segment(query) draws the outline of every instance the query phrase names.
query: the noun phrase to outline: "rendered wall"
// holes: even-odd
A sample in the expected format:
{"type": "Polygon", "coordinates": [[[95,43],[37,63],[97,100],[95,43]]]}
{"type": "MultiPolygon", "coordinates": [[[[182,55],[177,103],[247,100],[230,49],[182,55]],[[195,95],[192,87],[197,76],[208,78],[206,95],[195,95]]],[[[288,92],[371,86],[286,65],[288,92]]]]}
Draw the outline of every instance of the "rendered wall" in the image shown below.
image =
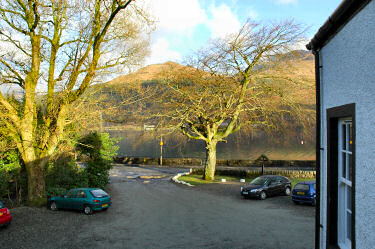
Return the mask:
{"type": "Polygon", "coordinates": [[[326,109],[356,102],[356,172],[356,198],[355,203],[356,213],[356,248],[374,248],[375,236],[375,190],[375,165],[374,161],[375,153],[375,1],[372,1],[363,9],[332,39],[320,50],[321,66],[321,98],[322,104],[321,108],[322,118],[321,129],[322,133],[321,138],[323,151],[321,153],[322,168],[321,189],[321,223],[323,227],[321,231],[321,248],[325,248],[326,210],[327,210],[326,193],[327,138],[326,133],[326,109]]]}

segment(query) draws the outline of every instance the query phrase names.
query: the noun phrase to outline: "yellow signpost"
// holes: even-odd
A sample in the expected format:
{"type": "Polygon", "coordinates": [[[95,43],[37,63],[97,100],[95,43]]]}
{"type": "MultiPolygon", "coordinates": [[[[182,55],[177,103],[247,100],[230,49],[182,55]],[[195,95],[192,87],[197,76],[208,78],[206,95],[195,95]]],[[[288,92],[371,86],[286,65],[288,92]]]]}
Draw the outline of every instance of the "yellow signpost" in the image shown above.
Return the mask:
{"type": "Polygon", "coordinates": [[[161,135],[160,145],[160,149],[161,153],[160,156],[160,164],[162,167],[162,161],[163,155],[162,157],[163,149],[163,143],[164,145],[163,140],[161,135]]]}

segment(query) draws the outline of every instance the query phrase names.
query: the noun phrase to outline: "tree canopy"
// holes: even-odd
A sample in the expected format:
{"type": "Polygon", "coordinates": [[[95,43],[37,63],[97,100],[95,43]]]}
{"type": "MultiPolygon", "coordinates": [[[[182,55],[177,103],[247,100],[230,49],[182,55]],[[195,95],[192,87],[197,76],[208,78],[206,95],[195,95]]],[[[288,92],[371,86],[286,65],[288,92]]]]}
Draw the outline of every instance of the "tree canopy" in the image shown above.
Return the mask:
{"type": "Polygon", "coordinates": [[[36,203],[45,201],[44,173],[49,157],[53,154],[64,137],[65,131],[72,105],[80,98],[90,85],[105,78],[106,74],[116,72],[120,69],[128,68],[140,64],[148,51],[148,34],[152,29],[152,23],[147,13],[131,0],[92,0],[88,1],[52,0],[2,0],[0,4],[0,83],[2,87],[12,85],[11,91],[17,90],[18,98],[11,98],[0,91],[0,118],[4,125],[2,128],[15,144],[26,166],[28,177],[28,185],[29,202],[36,203]]]}
{"type": "Polygon", "coordinates": [[[225,142],[225,138],[245,126],[255,129],[279,129],[289,122],[294,121],[298,122],[301,114],[301,109],[291,95],[287,94],[287,88],[299,87],[304,84],[303,80],[297,81],[284,72],[290,69],[285,56],[302,37],[303,29],[292,21],[284,21],[276,23],[257,24],[247,21],[238,32],[223,39],[212,40],[205,48],[197,52],[195,56],[191,58],[189,66],[178,70],[171,70],[165,73],[164,77],[165,93],[162,99],[164,106],[163,111],[157,115],[166,123],[162,126],[171,126],[177,128],[190,139],[199,139],[205,141],[207,154],[204,179],[210,180],[214,178],[216,159],[216,146],[218,142],[225,142]]]}

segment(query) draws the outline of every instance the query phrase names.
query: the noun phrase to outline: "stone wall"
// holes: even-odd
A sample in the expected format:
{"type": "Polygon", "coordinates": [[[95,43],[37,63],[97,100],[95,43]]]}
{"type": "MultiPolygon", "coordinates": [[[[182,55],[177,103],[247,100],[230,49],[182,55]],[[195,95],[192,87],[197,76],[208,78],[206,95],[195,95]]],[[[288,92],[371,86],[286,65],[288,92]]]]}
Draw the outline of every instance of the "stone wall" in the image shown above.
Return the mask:
{"type": "MultiPolygon", "coordinates": [[[[127,164],[131,165],[131,164],[152,165],[160,165],[160,158],[137,157],[114,157],[114,162],[123,164],[127,164]]],[[[202,163],[201,159],[197,158],[163,158],[163,166],[198,166],[202,165],[202,163]]]]}
{"type": "MultiPolygon", "coordinates": [[[[274,169],[269,169],[265,168],[264,173],[264,174],[277,175],[281,175],[285,176],[289,178],[315,178],[316,176],[316,171],[314,170],[287,170],[278,168],[278,169],[272,168],[274,169]]],[[[262,175],[262,173],[261,169],[247,170],[243,170],[236,168],[234,169],[216,169],[215,175],[218,176],[222,175],[229,176],[242,177],[246,177],[250,178],[255,177],[262,175]]],[[[196,169],[192,169],[192,173],[195,174],[203,174],[203,168],[194,168],[196,169]]]]}
{"type": "MultiPolygon", "coordinates": [[[[316,166],[316,160],[270,160],[266,158],[263,161],[259,160],[217,160],[217,166],[234,167],[261,167],[263,163],[266,168],[290,168],[315,170],[316,166]]],[[[114,160],[116,163],[127,164],[159,165],[160,163],[160,158],[134,157],[115,157],[114,160]]],[[[163,166],[202,166],[204,162],[198,158],[163,158],[163,166]]]]}

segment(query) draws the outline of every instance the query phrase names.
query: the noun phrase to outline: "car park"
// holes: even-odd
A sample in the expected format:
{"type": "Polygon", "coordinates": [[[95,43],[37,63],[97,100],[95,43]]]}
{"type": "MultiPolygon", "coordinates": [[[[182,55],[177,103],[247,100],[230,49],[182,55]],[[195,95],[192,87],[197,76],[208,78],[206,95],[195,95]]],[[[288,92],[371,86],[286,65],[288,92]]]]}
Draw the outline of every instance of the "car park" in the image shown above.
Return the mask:
{"type": "Polygon", "coordinates": [[[9,210],[0,200],[0,226],[4,226],[5,227],[9,225],[10,225],[12,218],[9,210]]]}
{"type": "Polygon", "coordinates": [[[291,195],[291,184],[290,180],[286,177],[277,175],[265,175],[256,178],[250,182],[250,184],[241,188],[241,195],[245,197],[251,197],[258,198],[262,200],[266,199],[268,197],[278,195],[291,195]]]}
{"type": "Polygon", "coordinates": [[[48,206],[51,210],[55,211],[59,209],[71,209],[84,211],[83,212],[88,215],[91,214],[95,211],[107,210],[112,204],[110,195],[103,190],[98,188],[75,188],[77,189],[72,189],[68,191],[65,195],[49,198],[48,202],[48,206]]]}
{"type": "Polygon", "coordinates": [[[305,181],[303,182],[297,183],[293,189],[292,194],[292,201],[296,204],[303,203],[307,203],[313,205],[315,205],[316,201],[316,182],[314,181],[305,181]]]}

